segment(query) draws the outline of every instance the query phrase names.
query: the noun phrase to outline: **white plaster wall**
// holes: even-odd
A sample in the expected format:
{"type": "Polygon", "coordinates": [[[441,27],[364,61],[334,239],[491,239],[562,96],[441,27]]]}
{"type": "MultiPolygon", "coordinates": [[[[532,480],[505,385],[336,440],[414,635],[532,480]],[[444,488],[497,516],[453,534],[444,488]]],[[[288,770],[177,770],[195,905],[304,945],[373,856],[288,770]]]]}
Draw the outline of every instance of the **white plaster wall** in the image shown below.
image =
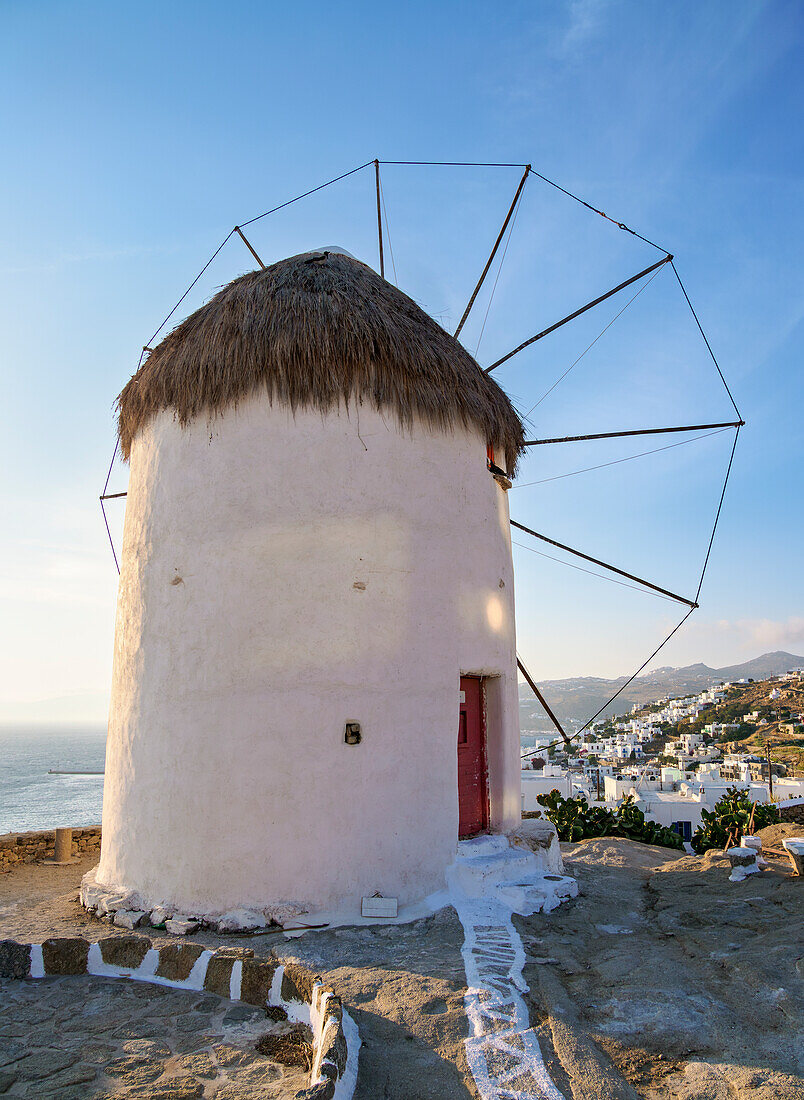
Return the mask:
{"type": "Polygon", "coordinates": [[[701,809],[706,807],[691,799],[687,800],[682,799],[662,801],[652,800],[649,793],[637,799],[637,804],[647,819],[669,828],[675,821],[690,821],[693,833],[702,823],[701,809]]]}
{"type": "Polygon", "coordinates": [[[99,882],[137,890],[151,903],[164,902],[192,913],[215,914],[240,905],[263,907],[291,901],[313,909],[341,907],[378,890],[406,903],[441,888],[457,842],[457,731],[459,676],[470,673],[494,676],[487,699],[491,827],[504,832],[520,820],[519,738],[512,568],[507,497],[485,469],[485,444],[476,432],[435,433],[422,426],[408,433],[373,410],[295,413],[256,396],[218,419],[181,428],[170,413],[162,413],[133,443],[117,612],[99,882]],[[363,744],[350,748],[342,740],[346,720],[362,723],[363,744]]]}

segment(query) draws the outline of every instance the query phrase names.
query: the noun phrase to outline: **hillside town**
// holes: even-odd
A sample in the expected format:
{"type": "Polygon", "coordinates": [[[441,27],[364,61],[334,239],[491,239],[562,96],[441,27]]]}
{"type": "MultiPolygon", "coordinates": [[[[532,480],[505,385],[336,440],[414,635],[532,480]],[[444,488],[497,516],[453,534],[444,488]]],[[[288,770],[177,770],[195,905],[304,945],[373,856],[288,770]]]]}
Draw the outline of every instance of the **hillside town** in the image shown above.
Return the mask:
{"type": "Polygon", "coordinates": [[[578,750],[573,753],[551,735],[523,737],[522,812],[539,811],[538,797],[556,789],[563,798],[584,796],[588,802],[615,808],[630,794],[647,820],[673,829],[686,843],[702,822],[702,810],[711,810],[730,788],[743,789],[756,804],[791,805],[804,800],[804,669],[798,668],[758,681],[747,679],[720,683],[693,695],[663,698],[647,705],[634,705],[629,714],[598,720],[573,738],[578,750]]]}

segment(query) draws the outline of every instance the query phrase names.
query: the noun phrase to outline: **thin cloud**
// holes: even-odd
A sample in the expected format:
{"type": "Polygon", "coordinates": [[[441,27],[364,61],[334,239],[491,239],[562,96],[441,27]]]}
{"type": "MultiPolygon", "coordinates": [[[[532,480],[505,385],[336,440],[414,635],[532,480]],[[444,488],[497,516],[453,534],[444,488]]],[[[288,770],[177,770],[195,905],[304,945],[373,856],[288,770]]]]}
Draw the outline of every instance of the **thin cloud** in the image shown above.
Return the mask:
{"type": "Polygon", "coordinates": [[[577,60],[584,51],[589,42],[596,34],[602,23],[604,13],[609,5],[607,0],[570,0],[568,7],[569,23],[558,44],[556,52],[562,59],[577,60]]]}

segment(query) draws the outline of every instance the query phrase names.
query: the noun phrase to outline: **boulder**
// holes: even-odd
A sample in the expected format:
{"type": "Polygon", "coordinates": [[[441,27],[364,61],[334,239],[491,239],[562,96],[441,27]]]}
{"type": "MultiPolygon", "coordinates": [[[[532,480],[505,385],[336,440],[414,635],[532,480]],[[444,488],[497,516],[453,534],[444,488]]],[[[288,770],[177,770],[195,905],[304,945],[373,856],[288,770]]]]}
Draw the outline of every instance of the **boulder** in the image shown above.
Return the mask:
{"type": "Polygon", "coordinates": [[[281,987],[281,995],[283,1000],[287,1002],[298,1002],[311,1003],[315,978],[312,972],[304,967],[294,963],[287,963],[284,968],[281,987]]]}
{"type": "Polygon", "coordinates": [[[142,922],[146,915],[144,911],[120,909],[115,912],[113,923],[117,926],[132,930],[142,922]]]}
{"type": "Polygon", "coordinates": [[[151,941],[145,936],[113,936],[104,938],[99,941],[99,946],[103,962],[109,965],[129,969],[137,969],[141,964],[151,946],[151,941]]]}
{"type": "Polygon", "coordinates": [[[203,945],[194,943],[168,944],[159,948],[159,961],[156,972],[157,976],[173,981],[185,981],[189,976],[195,963],[204,951],[203,945]]]}
{"type": "Polygon", "coordinates": [[[21,979],[27,978],[30,973],[30,958],[31,952],[30,945],[18,943],[9,939],[0,941],[0,978],[21,979]]]}
{"type": "Polygon", "coordinates": [[[265,1007],[268,1002],[275,972],[278,964],[274,961],[252,958],[243,960],[242,971],[240,1000],[250,1004],[265,1007]]]}
{"type": "Polygon", "coordinates": [[[544,871],[556,874],[563,874],[564,868],[557,834],[554,824],[545,818],[530,818],[522,821],[519,827],[507,835],[510,843],[513,848],[525,848],[532,852],[540,862],[544,871]]]}
{"type": "Polygon", "coordinates": [[[217,921],[217,932],[222,933],[247,931],[266,927],[269,922],[262,912],[251,909],[240,908],[228,911],[217,921]]]}
{"type": "Polygon", "coordinates": [[[335,1081],[328,1079],[307,1089],[300,1091],[295,1094],[294,1100],[332,1100],[335,1093],[335,1081]]]}
{"type": "Polygon", "coordinates": [[[87,960],[89,949],[89,942],[82,938],[65,938],[50,938],[42,944],[43,961],[45,973],[49,975],[72,975],[85,974],[87,970],[87,960]]]}
{"type": "Polygon", "coordinates": [[[199,926],[199,922],[183,917],[174,916],[173,918],[165,921],[165,930],[172,935],[177,936],[183,936],[196,932],[199,926]]]}
{"type": "Polygon", "coordinates": [[[804,875],[804,838],[799,837],[783,839],[782,843],[783,847],[787,852],[795,873],[800,876],[804,875]]]}
{"type": "Polygon", "coordinates": [[[235,957],[231,955],[226,955],[216,952],[209,961],[204,982],[205,989],[221,997],[228,998],[230,994],[230,986],[232,970],[235,962],[235,957]]]}

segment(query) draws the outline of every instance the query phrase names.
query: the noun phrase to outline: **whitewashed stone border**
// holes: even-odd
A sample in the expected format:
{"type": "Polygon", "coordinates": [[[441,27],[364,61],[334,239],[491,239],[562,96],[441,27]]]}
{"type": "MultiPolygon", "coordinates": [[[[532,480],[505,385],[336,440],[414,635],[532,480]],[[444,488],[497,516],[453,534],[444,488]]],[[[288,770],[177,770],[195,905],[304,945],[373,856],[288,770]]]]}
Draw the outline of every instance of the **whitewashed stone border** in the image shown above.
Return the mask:
{"type": "Polygon", "coordinates": [[[281,964],[270,958],[255,958],[250,950],[225,947],[214,951],[188,941],[153,946],[147,936],[113,936],[94,943],[82,938],[52,938],[41,944],[26,944],[11,940],[0,941],[0,978],[23,980],[55,976],[89,975],[107,977],[121,977],[189,991],[204,991],[264,1008],[281,1007],[291,1022],[307,1024],[313,1032],[313,1061],[308,1088],[297,1094],[298,1100],[351,1100],[356,1081],[360,1039],[357,1027],[342,1006],[341,999],[312,972],[296,963],[281,964]]]}

